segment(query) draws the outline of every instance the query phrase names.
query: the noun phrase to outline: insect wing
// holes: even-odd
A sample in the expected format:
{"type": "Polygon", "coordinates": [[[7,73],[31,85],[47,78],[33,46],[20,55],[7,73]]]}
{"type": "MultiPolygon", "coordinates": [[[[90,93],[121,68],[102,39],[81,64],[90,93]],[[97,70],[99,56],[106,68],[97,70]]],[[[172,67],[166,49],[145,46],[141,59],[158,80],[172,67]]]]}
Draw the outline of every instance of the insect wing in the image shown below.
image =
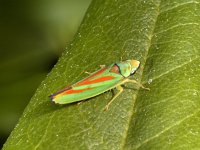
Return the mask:
{"type": "Polygon", "coordinates": [[[58,92],[57,92],[51,96],[52,100],[56,103],[61,104],[65,104],[74,102],[82,100],[93,97],[102,93],[108,90],[113,88],[121,81],[123,77],[119,74],[113,73],[111,71],[110,73],[108,68],[104,68],[94,73],[90,76],[73,85],[58,92]]]}

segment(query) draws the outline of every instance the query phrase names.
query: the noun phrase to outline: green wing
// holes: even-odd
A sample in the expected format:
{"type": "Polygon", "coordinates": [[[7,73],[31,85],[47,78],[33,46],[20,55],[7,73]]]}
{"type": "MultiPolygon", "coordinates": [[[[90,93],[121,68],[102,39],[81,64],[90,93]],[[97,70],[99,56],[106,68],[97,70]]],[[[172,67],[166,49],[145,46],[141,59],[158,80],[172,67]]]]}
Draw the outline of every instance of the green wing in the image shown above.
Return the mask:
{"type": "Polygon", "coordinates": [[[52,100],[56,103],[61,104],[66,104],[75,102],[87,99],[93,97],[102,93],[113,88],[122,81],[123,81],[124,77],[119,73],[115,72],[110,72],[110,68],[114,65],[111,65],[111,67],[100,69],[100,70],[94,73],[90,76],[73,85],[66,88],[50,96],[52,100]]]}

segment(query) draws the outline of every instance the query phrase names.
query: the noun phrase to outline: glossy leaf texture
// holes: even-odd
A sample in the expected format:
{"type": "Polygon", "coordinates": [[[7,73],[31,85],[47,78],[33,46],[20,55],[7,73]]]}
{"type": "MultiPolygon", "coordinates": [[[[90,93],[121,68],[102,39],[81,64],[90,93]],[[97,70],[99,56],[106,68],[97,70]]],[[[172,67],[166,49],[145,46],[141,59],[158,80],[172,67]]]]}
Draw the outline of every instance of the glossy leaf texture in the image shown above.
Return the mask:
{"type": "Polygon", "coordinates": [[[164,150],[191,149],[198,149],[200,145],[200,49],[200,1],[182,0],[169,0],[165,1],[157,0],[148,1],[142,0],[129,0],[125,1],[121,0],[94,0],[91,4],[79,29],[71,45],[70,44],[52,71],[42,83],[31,100],[19,122],[4,146],[4,150],[15,149],[69,149],[78,150],[82,149],[117,150],[151,150],[160,149],[164,150]],[[130,59],[136,59],[140,61],[142,65],[133,78],[138,80],[145,86],[150,88],[150,91],[143,90],[132,84],[126,84],[124,93],[115,100],[107,112],[101,111],[114,95],[109,91],[84,102],[79,105],[73,104],[62,106],[58,106],[50,102],[48,95],[65,86],[75,82],[87,76],[84,72],[86,71],[91,72],[99,69],[99,65],[108,65],[123,58],[123,60],[130,59]]]}

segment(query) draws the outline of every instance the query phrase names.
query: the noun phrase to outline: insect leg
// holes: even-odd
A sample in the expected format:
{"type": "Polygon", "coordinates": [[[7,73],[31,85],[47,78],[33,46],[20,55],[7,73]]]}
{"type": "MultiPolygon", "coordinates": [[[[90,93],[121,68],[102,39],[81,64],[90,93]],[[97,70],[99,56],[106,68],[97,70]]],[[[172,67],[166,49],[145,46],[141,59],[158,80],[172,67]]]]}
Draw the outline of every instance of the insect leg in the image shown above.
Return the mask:
{"type": "Polygon", "coordinates": [[[104,111],[107,111],[111,103],[123,92],[123,88],[119,85],[115,88],[120,91],[112,98],[112,100],[105,106],[104,111]]]}
{"type": "Polygon", "coordinates": [[[151,90],[150,89],[145,87],[140,83],[135,80],[126,79],[124,82],[124,83],[127,82],[135,83],[136,84],[142,88],[147,90],[151,90]]]}
{"type": "Polygon", "coordinates": [[[93,73],[85,71],[85,73],[90,75],[91,74],[93,73]]]}
{"type": "Polygon", "coordinates": [[[83,103],[83,101],[79,101],[78,103],[77,101],[77,105],[79,105],[83,103]]]}
{"type": "Polygon", "coordinates": [[[105,68],[105,65],[100,65],[101,70],[103,68],[105,68]]]}

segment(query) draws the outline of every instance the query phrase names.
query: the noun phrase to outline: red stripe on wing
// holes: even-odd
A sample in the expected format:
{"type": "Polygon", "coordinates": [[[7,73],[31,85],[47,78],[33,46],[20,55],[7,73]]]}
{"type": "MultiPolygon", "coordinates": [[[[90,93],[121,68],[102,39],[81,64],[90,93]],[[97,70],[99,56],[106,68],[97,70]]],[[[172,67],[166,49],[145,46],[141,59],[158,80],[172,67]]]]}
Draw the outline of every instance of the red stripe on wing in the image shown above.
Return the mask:
{"type": "Polygon", "coordinates": [[[61,92],[57,94],[51,95],[51,99],[55,99],[59,97],[64,95],[71,94],[80,93],[88,90],[92,90],[94,88],[87,88],[83,89],[77,90],[72,89],[66,90],[61,92]]]}
{"type": "MultiPolygon", "coordinates": [[[[53,99],[60,96],[67,94],[70,94],[79,93],[83,92],[87,90],[91,90],[93,88],[89,88],[77,90],[72,89],[71,85],[70,87],[69,85],[68,87],[61,90],[49,96],[52,100],[53,99]]],[[[87,81],[90,81],[88,80],[104,72],[107,68],[104,68],[102,69],[88,77],[83,80],[76,85],[82,85],[87,83],[87,81]]],[[[94,79],[94,83],[96,83],[95,81],[94,79]]],[[[100,80],[99,82],[101,82],[100,80]]]]}
{"type": "Polygon", "coordinates": [[[94,77],[104,72],[107,68],[104,68],[102,69],[97,72],[86,78],[79,83],[81,83],[94,77]]]}
{"type": "Polygon", "coordinates": [[[83,85],[92,84],[101,82],[109,80],[111,80],[115,77],[111,76],[103,76],[105,77],[101,77],[93,80],[85,80],[77,84],[78,86],[83,85]]]}
{"type": "Polygon", "coordinates": [[[62,93],[62,95],[67,94],[81,93],[82,92],[93,89],[94,88],[87,88],[83,89],[77,90],[70,89],[72,90],[68,90],[62,93]]]}

